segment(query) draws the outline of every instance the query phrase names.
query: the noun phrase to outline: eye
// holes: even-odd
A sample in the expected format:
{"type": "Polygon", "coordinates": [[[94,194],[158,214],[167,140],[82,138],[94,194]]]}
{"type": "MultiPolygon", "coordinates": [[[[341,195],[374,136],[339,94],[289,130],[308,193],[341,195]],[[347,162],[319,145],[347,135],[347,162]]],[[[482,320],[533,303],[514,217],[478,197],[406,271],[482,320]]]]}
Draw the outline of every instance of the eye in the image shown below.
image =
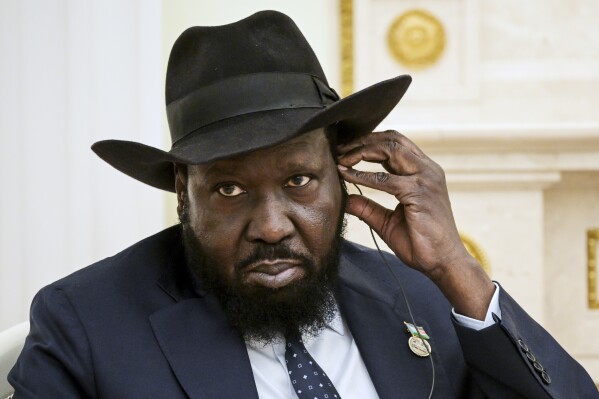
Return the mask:
{"type": "Polygon", "coordinates": [[[286,186],[289,187],[301,187],[307,185],[312,179],[311,177],[303,175],[298,175],[294,176],[288,180],[286,186]]]}
{"type": "Polygon", "coordinates": [[[234,184],[223,184],[217,188],[217,192],[223,196],[228,197],[234,197],[242,194],[246,192],[243,189],[238,186],[234,184]]]}

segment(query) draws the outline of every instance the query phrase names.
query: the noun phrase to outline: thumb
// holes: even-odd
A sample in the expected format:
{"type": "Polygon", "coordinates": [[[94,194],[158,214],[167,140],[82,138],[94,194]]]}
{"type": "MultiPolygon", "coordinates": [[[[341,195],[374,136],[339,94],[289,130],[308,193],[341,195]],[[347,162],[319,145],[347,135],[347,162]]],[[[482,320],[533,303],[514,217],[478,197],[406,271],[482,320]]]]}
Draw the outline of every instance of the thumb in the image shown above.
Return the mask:
{"type": "Polygon", "coordinates": [[[357,217],[369,226],[381,237],[383,237],[383,230],[386,223],[391,216],[392,211],[386,208],[374,201],[364,196],[353,194],[349,196],[346,208],[346,212],[357,217]]]}

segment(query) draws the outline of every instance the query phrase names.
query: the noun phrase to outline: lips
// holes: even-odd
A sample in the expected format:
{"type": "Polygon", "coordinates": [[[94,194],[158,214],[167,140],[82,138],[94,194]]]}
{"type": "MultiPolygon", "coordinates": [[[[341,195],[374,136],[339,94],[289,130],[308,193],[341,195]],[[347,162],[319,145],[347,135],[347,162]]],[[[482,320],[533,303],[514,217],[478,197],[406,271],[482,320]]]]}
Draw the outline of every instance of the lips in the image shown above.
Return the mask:
{"type": "Polygon", "coordinates": [[[301,261],[296,259],[278,259],[274,260],[261,260],[253,263],[247,266],[244,271],[244,279],[246,283],[253,285],[260,285],[265,287],[274,289],[283,287],[293,282],[298,281],[303,278],[306,273],[301,261]]]}

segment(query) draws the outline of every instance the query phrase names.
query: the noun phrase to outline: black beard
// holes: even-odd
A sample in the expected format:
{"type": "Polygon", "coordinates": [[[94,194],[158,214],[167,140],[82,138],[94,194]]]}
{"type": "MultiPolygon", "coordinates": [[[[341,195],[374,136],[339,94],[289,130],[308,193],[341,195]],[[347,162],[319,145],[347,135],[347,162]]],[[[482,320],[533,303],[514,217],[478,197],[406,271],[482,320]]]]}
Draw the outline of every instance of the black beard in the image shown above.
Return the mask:
{"type": "Polygon", "coordinates": [[[334,318],[336,310],[336,302],[334,294],[338,276],[341,245],[345,224],[344,211],[347,196],[344,192],[341,210],[335,234],[328,253],[319,260],[317,264],[311,259],[288,248],[285,243],[269,244],[257,244],[252,255],[235,265],[235,278],[231,280],[219,272],[219,267],[204,250],[189,225],[187,209],[187,200],[183,194],[183,204],[180,218],[182,226],[182,239],[189,268],[199,279],[203,289],[217,298],[230,324],[239,331],[245,340],[262,344],[267,344],[277,341],[281,336],[301,334],[315,336],[325,328],[334,318]],[[276,289],[259,286],[250,286],[242,283],[240,270],[255,260],[275,258],[296,259],[301,260],[306,274],[301,281],[276,289]]]}

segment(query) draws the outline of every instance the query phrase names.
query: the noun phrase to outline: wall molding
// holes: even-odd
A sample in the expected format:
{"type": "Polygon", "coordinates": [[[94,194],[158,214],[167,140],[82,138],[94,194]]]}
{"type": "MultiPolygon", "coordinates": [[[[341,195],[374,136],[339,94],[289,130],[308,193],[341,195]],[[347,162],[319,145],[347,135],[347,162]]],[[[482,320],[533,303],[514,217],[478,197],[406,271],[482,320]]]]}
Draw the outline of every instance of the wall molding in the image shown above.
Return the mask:
{"type": "Polygon", "coordinates": [[[399,130],[397,126],[382,126],[377,130],[396,129],[407,135],[421,147],[431,152],[469,153],[476,152],[532,152],[537,153],[544,152],[599,151],[599,123],[581,123],[579,124],[493,124],[447,125],[440,126],[404,125],[399,130]]]}
{"type": "Polygon", "coordinates": [[[354,90],[354,33],[353,28],[354,24],[353,11],[353,0],[339,0],[340,22],[340,26],[341,68],[341,96],[344,97],[350,95],[354,90]]]}
{"type": "Polygon", "coordinates": [[[587,230],[587,272],[588,302],[588,307],[591,309],[599,309],[599,296],[597,288],[597,249],[599,246],[599,228],[594,229],[587,230]]]}

